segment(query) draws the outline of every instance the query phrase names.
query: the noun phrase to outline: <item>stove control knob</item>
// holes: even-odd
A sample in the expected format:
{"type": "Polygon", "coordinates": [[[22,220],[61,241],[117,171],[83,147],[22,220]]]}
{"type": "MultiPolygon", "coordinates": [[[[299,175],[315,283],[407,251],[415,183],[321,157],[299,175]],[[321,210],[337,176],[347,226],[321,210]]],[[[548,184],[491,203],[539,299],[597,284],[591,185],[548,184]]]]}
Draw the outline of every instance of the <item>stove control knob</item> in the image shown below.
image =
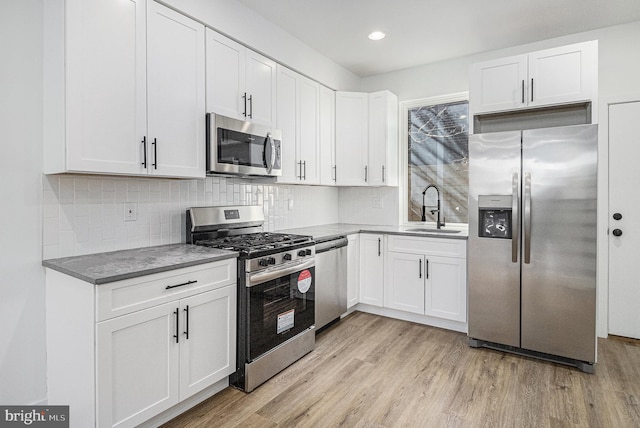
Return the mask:
{"type": "Polygon", "coordinates": [[[292,255],[290,253],[286,253],[285,255],[284,253],[283,259],[287,261],[288,261],[292,260],[292,255]]]}
{"type": "Polygon", "coordinates": [[[298,253],[297,253],[299,257],[304,257],[306,254],[305,250],[299,250],[298,253]]]}
{"type": "Polygon", "coordinates": [[[268,263],[269,264],[274,265],[276,263],[276,259],[274,257],[270,257],[267,259],[268,263]]]}
{"type": "Polygon", "coordinates": [[[263,267],[268,265],[269,263],[268,259],[260,259],[258,262],[259,266],[263,266],[263,267]]]}
{"type": "Polygon", "coordinates": [[[307,249],[306,248],[305,253],[307,256],[312,254],[312,250],[311,249],[307,249]]]}

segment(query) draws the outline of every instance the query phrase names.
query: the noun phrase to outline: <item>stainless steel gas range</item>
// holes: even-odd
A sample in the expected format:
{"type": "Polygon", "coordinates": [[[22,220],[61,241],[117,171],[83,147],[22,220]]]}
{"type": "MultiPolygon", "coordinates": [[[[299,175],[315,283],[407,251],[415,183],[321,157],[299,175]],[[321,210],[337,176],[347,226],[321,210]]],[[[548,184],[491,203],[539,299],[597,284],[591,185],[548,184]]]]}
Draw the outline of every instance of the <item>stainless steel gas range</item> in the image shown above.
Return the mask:
{"type": "Polygon", "coordinates": [[[264,215],[260,206],[225,206],[221,207],[194,207],[187,210],[186,221],[187,243],[222,249],[238,250],[238,298],[237,355],[236,371],[230,378],[231,384],[249,392],[315,348],[315,243],[310,236],[263,232],[264,215]]]}

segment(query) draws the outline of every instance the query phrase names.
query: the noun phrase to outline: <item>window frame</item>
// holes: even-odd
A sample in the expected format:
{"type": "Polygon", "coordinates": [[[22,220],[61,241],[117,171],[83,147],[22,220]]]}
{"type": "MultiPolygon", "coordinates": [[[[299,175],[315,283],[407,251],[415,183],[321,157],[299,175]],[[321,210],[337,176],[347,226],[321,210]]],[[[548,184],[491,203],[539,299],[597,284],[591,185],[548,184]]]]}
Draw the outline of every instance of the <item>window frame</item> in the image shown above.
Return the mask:
{"type": "MultiPolygon", "coordinates": [[[[423,224],[422,222],[416,221],[409,221],[408,216],[408,192],[409,188],[408,177],[408,139],[409,135],[408,124],[408,113],[410,109],[427,106],[465,101],[469,102],[469,92],[466,91],[438,96],[402,101],[399,103],[400,119],[402,126],[399,126],[400,130],[399,154],[400,192],[400,218],[403,224],[412,225],[423,224]]],[[[466,225],[466,223],[450,223],[453,225],[466,225]]],[[[469,125],[471,122],[472,118],[468,117],[469,125]]],[[[471,125],[469,126],[469,133],[471,136],[471,125]]],[[[469,106],[469,112],[471,111],[469,106]]]]}

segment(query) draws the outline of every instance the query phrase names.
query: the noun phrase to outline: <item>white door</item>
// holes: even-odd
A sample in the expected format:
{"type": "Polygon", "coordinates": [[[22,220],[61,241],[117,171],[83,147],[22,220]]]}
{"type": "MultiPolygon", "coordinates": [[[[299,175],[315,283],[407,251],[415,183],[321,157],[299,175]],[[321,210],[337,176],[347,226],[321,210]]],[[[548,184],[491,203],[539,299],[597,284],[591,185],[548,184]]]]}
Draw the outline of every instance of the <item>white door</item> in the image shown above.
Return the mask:
{"type": "Polygon", "coordinates": [[[406,253],[388,252],[385,269],[384,294],[384,306],[390,308],[419,314],[423,315],[425,307],[425,265],[424,256],[420,254],[410,254],[406,253]]]}
{"type": "Polygon", "coordinates": [[[297,153],[299,134],[297,117],[299,108],[297,95],[298,89],[298,74],[282,66],[278,66],[277,81],[277,123],[276,127],[282,132],[282,137],[283,143],[281,147],[282,164],[282,175],[276,178],[278,183],[299,183],[301,174],[301,165],[298,164],[298,153],[297,153]]]}
{"type": "Polygon", "coordinates": [[[319,103],[319,85],[315,82],[309,79],[300,76],[298,88],[298,95],[300,112],[299,113],[299,159],[303,161],[302,170],[302,182],[305,184],[320,184],[319,151],[318,133],[319,103]]]}
{"type": "Polygon", "coordinates": [[[274,126],[276,122],[276,63],[273,61],[257,53],[247,49],[246,52],[246,91],[248,95],[247,104],[247,112],[248,120],[270,127],[274,126]]]}
{"type": "Polygon", "coordinates": [[[179,402],[178,387],[179,344],[175,336],[177,327],[178,303],[173,302],[114,318],[97,324],[97,393],[98,426],[103,427],[134,427],[179,402]]]}
{"type": "Polygon", "coordinates": [[[598,67],[594,65],[597,60],[597,51],[593,42],[587,42],[530,53],[528,62],[529,74],[527,84],[528,88],[527,93],[528,103],[531,107],[585,100],[590,100],[592,96],[592,89],[595,78],[593,70],[598,67]]]}
{"type": "Polygon", "coordinates": [[[353,185],[357,186],[366,185],[368,149],[368,94],[356,92],[336,92],[336,180],[337,184],[345,186],[353,185]]]}
{"type": "Polygon", "coordinates": [[[609,105],[609,268],[609,333],[612,334],[640,339],[640,280],[637,274],[638,253],[640,255],[640,195],[637,188],[640,181],[640,170],[636,164],[640,156],[640,147],[637,134],[637,122],[640,117],[640,102],[609,105]]]}
{"type": "Polygon", "coordinates": [[[150,174],[179,177],[205,177],[205,71],[204,26],[152,0],[148,5],[148,66],[147,70],[148,88],[148,145],[147,166],[150,174]]]}
{"type": "Polygon", "coordinates": [[[475,115],[480,112],[501,111],[508,110],[525,106],[527,101],[526,93],[527,67],[527,55],[519,55],[485,62],[472,65],[470,72],[470,107],[475,115]]]}
{"type": "Polygon", "coordinates": [[[235,371],[236,338],[236,286],[228,286],[181,300],[181,312],[180,365],[180,400],[183,400],[222,379],[235,371]]]}
{"type": "Polygon", "coordinates": [[[335,185],[335,91],[320,85],[319,96],[319,133],[320,155],[320,179],[322,185],[335,185]]]}
{"type": "Polygon", "coordinates": [[[360,302],[366,304],[382,307],[383,303],[384,256],[384,236],[376,234],[360,234],[360,270],[359,274],[360,278],[360,302]]]}
{"type": "Polygon", "coordinates": [[[462,259],[445,257],[428,256],[426,259],[425,274],[426,278],[425,297],[425,314],[455,321],[466,322],[466,260],[462,259]]]}
{"type": "Polygon", "coordinates": [[[146,170],[142,165],[142,141],[146,134],[146,38],[145,1],[79,0],[67,0],[66,5],[66,62],[66,108],[67,170],[78,171],[124,174],[146,174],[146,170]]]}
{"type": "Polygon", "coordinates": [[[238,43],[208,28],[206,28],[206,108],[208,113],[214,113],[233,118],[244,120],[246,115],[245,90],[245,54],[246,48],[238,43]]]}

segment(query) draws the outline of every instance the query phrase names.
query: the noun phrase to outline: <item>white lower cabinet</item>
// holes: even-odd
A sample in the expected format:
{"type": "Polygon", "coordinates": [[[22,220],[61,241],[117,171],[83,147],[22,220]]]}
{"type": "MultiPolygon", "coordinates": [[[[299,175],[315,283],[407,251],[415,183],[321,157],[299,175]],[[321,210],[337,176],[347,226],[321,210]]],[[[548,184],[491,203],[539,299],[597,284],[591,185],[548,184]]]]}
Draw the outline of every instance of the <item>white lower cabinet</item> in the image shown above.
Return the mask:
{"type": "Polygon", "coordinates": [[[99,426],[137,425],[178,403],[233,372],[235,368],[235,360],[231,362],[229,345],[235,344],[235,320],[231,326],[231,315],[235,311],[236,289],[233,285],[98,323],[97,342],[98,414],[99,426]]]}
{"type": "Polygon", "coordinates": [[[462,240],[427,238],[409,236],[389,235],[388,240],[388,250],[385,264],[384,291],[384,306],[388,308],[460,322],[466,322],[466,242],[462,240]]]}
{"type": "Polygon", "coordinates": [[[382,307],[383,305],[383,284],[384,262],[384,240],[385,236],[381,234],[370,234],[364,233],[360,235],[360,270],[359,268],[360,284],[359,290],[360,296],[359,301],[365,304],[382,307]]]}
{"type": "Polygon", "coordinates": [[[227,376],[235,371],[236,336],[236,259],[221,261],[99,285],[93,285],[47,268],[47,342],[49,403],[70,405],[71,427],[130,427],[137,426],[206,389],[222,382],[220,389],[228,385],[227,376]],[[79,382],[69,382],[73,379],[84,379],[79,382]]]}

